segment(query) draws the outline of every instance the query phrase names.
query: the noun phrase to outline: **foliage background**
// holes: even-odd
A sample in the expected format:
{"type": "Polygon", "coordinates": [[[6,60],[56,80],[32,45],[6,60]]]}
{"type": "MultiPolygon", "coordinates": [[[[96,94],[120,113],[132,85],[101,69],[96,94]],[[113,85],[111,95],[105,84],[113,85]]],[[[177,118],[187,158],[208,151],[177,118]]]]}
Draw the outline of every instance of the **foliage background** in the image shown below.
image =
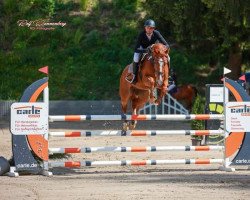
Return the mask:
{"type": "Polygon", "coordinates": [[[233,78],[237,77],[242,69],[248,69],[249,65],[250,17],[250,6],[249,1],[215,0],[210,1],[204,0],[78,0],[25,0],[21,1],[9,0],[0,0],[0,95],[0,99],[5,100],[11,99],[18,100],[26,87],[35,80],[44,76],[36,70],[48,64],[50,71],[50,99],[99,100],[118,99],[119,78],[124,67],[132,61],[134,45],[138,34],[143,28],[143,23],[145,19],[151,18],[155,19],[158,28],[171,45],[171,65],[177,73],[180,84],[191,83],[197,86],[201,94],[206,83],[219,83],[223,67],[228,66],[234,70],[233,78]],[[53,31],[31,30],[27,27],[18,27],[17,20],[25,19],[29,21],[41,19],[47,19],[51,22],[67,22],[66,27],[58,27],[53,31]]]}
{"type": "MultiPolygon", "coordinates": [[[[197,95],[197,97],[195,99],[192,109],[191,113],[194,114],[199,114],[204,113],[205,109],[205,98],[203,98],[199,95],[197,95]]],[[[204,130],[205,128],[205,121],[201,120],[192,120],[191,122],[191,126],[192,130],[204,130]]],[[[198,138],[196,139],[200,138],[200,139],[204,136],[191,136],[194,138],[198,138]]]]}

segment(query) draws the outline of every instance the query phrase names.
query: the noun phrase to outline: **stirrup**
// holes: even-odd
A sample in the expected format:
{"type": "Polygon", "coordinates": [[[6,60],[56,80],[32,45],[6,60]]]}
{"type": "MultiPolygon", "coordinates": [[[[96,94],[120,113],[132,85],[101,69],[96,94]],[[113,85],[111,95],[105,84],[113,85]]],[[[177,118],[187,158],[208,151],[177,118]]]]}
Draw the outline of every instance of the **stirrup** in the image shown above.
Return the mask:
{"type": "Polygon", "coordinates": [[[130,83],[133,83],[134,79],[135,81],[135,76],[136,75],[132,74],[132,78],[131,81],[128,77],[128,76],[124,79],[130,83]]]}

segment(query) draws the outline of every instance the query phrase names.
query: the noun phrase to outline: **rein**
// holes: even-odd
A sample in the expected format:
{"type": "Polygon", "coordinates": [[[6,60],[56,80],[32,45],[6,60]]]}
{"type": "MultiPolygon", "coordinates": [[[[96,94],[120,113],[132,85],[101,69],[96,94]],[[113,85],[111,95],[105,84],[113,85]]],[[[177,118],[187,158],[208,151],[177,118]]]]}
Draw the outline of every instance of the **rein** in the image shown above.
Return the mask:
{"type": "MultiPolygon", "coordinates": [[[[157,87],[161,87],[163,85],[164,81],[166,75],[164,73],[165,69],[164,71],[165,64],[166,66],[168,63],[167,55],[162,57],[158,57],[153,55],[153,48],[154,44],[147,48],[147,50],[148,50],[146,54],[144,59],[146,59],[150,61],[153,66],[155,71],[156,85],[157,87]]],[[[140,78],[142,78],[142,74],[140,74],[140,78]]]]}

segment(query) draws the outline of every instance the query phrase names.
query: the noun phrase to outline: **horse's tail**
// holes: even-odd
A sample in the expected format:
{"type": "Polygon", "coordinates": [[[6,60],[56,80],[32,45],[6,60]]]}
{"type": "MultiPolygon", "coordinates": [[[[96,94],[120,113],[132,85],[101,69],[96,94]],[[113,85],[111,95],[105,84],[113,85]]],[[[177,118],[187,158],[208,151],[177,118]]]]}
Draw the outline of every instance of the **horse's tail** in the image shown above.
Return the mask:
{"type": "Polygon", "coordinates": [[[125,79],[125,78],[127,75],[129,66],[126,66],[123,71],[121,75],[120,80],[119,93],[121,101],[122,112],[125,113],[127,112],[127,109],[128,103],[130,99],[130,83],[128,83],[125,79]]]}
{"type": "Polygon", "coordinates": [[[196,87],[194,86],[192,86],[193,91],[194,89],[195,97],[197,97],[198,93],[198,91],[196,87]]]}

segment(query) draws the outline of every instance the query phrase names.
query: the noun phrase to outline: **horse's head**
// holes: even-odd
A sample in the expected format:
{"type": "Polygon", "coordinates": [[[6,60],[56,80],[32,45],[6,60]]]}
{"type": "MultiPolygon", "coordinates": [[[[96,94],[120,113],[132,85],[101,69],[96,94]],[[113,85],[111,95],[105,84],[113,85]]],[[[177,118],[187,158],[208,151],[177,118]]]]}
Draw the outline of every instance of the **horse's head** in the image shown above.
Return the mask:
{"type": "Polygon", "coordinates": [[[155,75],[156,79],[157,87],[167,87],[168,82],[167,84],[166,82],[168,78],[168,74],[169,66],[168,67],[169,59],[168,55],[169,51],[169,48],[168,48],[164,45],[160,43],[156,43],[158,44],[153,44],[150,49],[151,49],[151,53],[154,61],[155,75]]]}
{"type": "Polygon", "coordinates": [[[168,48],[164,45],[160,43],[156,43],[158,44],[153,44],[151,47],[152,56],[156,59],[167,57],[167,56],[169,52],[169,48],[168,48]]]}

